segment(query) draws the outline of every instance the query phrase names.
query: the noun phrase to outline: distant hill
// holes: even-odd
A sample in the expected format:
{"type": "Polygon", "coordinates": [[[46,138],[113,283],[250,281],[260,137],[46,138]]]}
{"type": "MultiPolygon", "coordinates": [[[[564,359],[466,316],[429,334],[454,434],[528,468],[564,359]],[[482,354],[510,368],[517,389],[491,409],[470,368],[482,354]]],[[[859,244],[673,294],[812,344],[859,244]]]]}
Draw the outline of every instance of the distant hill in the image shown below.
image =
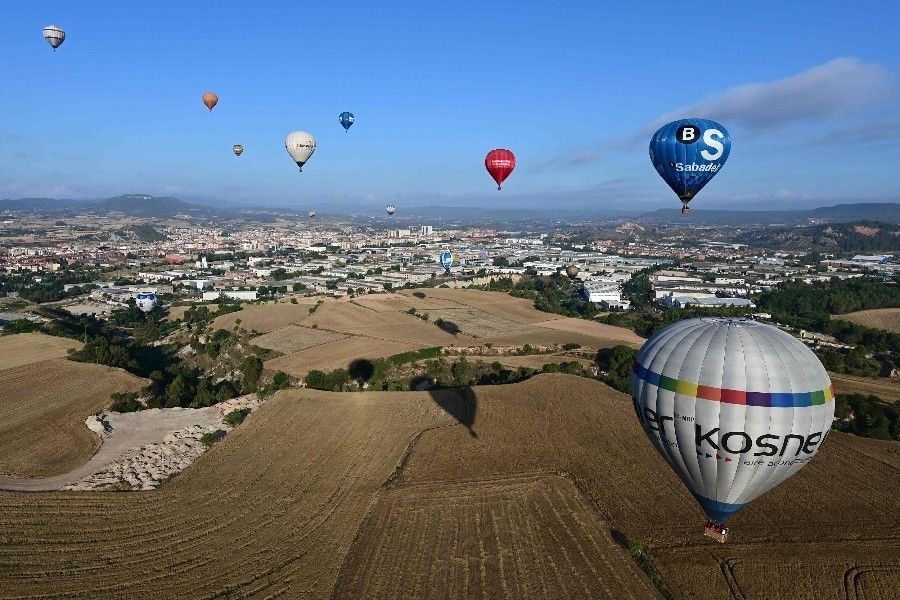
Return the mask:
{"type": "Polygon", "coordinates": [[[833,223],[814,225],[765,228],[746,232],[740,235],[737,240],[755,247],[828,252],[900,252],[900,225],[876,221],[861,220],[845,223],[833,223]]]}
{"type": "Polygon", "coordinates": [[[758,226],[808,224],[825,222],[834,223],[862,220],[878,221],[886,223],[900,224],[900,203],[860,203],[858,204],[843,204],[806,210],[766,211],[715,210],[707,209],[692,209],[690,215],[682,215],[679,209],[660,209],[640,216],[637,220],[652,223],[677,223],[682,225],[692,223],[708,225],[758,226]]]}
{"type": "Polygon", "coordinates": [[[0,200],[0,213],[5,211],[34,213],[44,215],[69,215],[79,213],[105,214],[111,212],[119,212],[132,216],[166,218],[182,214],[197,216],[208,216],[228,211],[203,205],[190,203],[171,197],[155,197],[144,194],[125,194],[120,196],[99,200],[81,200],[38,198],[29,198],[0,200]]]}

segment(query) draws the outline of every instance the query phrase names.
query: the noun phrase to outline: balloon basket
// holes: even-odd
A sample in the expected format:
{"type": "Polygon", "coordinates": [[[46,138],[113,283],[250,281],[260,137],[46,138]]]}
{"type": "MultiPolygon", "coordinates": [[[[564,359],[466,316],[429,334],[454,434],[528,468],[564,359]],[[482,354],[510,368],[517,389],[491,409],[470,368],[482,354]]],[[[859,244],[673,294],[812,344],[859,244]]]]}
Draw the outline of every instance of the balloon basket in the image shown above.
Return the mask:
{"type": "Polygon", "coordinates": [[[689,214],[690,212],[690,208],[686,206],[682,206],[684,207],[681,210],[682,214],[689,214]]]}
{"type": "Polygon", "coordinates": [[[724,544],[727,540],[728,534],[727,528],[723,526],[710,523],[703,527],[703,535],[714,540],[724,544]]]}

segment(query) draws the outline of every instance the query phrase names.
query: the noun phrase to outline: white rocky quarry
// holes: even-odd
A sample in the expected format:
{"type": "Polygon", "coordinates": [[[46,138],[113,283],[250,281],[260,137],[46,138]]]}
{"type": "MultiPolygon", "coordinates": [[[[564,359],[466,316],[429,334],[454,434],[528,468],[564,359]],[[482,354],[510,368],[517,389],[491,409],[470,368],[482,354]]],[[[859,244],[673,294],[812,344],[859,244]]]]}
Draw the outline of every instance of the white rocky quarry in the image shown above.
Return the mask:
{"type": "MultiPolygon", "coordinates": [[[[162,415],[165,411],[204,411],[203,416],[208,417],[208,411],[215,411],[217,418],[213,424],[209,424],[210,418],[201,418],[198,412],[198,421],[205,421],[205,424],[196,424],[166,434],[160,442],[149,443],[127,451],[101,469],[75,483],[68,485],[65,489],[78,491],[97,490],[102,491],[151,490],[189,466],[193,461],[208,449],[201,439],[204,435],[218,431],[226,432],[231,429],[224,421],[224,416],[234,410],[245,408],[256,409],[261,402],[253,394],[231,399],[207,409],[152,409],[138,413],[141,417],[154,418],[150,413],[157,411],[162,415]]],[[[86,419],[86,425],[103,439],[108,438],[114,430],[118,413],[102,413],[86,419]]]]}

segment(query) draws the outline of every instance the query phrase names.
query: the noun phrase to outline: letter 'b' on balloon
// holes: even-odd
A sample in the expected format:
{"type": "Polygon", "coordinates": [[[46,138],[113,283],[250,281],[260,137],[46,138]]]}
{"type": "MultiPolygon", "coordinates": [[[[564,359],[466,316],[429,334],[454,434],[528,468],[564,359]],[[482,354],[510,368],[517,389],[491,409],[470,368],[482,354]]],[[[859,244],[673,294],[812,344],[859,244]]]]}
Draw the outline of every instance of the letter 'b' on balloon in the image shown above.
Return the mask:
{"type": "Polygon", "coordinates": [[[498,185],[498,190],[500,190],[502,184],[516,167],[516,158],[512,151],[505,149],[495,149],[487,153],[485,160],[485,166],[488,172],[498,185]]]}
{"type": "Polygon", "coordinates": [[[643,345],[633,365],[632,396],[638,419],[651,443],[692,493],[708,517],[720,524],[748,503],[792,476],[815,456],[830,429],[836,407],[830,377],[817,357],[806,345],[780,329],[748,319],[699,318],[680,321],[656,333],[643,345]]]}
{"type": "Polygon", "coordinates": [[[651,162],[659,174],[677,195],[685,206],[684,213],[690,200],[720,171],[730,154],[731,144],[729,133],[723,125],[711,120],[696,118],[691,118],[670,122],[655,132],[650,141],[649,150],[651,162]]]}

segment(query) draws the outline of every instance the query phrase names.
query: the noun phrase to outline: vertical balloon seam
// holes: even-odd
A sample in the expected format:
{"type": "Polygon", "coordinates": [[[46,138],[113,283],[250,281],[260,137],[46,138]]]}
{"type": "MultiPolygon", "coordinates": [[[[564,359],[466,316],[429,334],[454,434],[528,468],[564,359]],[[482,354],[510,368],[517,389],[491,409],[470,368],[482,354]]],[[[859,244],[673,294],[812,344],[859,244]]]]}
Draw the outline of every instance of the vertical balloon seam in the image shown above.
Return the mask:
{"type": "MultiPolygon", "coordinates": [[[[754,488],[753,483],[758,480],[757,475],[761,473],[766,477],[761,481],[768,479],[768,475],[765,475],[764,471],[756,471],[748,481],[743,492],[737,498],[747,503],[754,498],[748,498],[749,494],[747,491],[754,488]]],[[[785,364],[781,353],[778,348],[775,348],[770,340],[766,340],[766,343],[772,351],[772,353],[777,359],[781,366],[781,372],[787,372],[787,368],[785,364]]],[[[768,431],[772,431],[773,422],[773,418],[775,414],[775,410],[770,406],[767,411],[768,423],[768,431]]],[[[769,390],[778,389],[772,384],[771,371],[767,369],[767,377],[769,381],[769,390]]],[[[793,385],[790,384],[791,392],[793,392],[793,385]]],[[[789,376],[787,381],[790,382],[789,376]]],[[[754,487],[762,487],[758,485],[754,487]]]]}
{"type": "MultiPolygon", "coordinates": [[[[715,334],[715,328],[710,326],[702,326],[695,328],[700,330],[699,334],[695,339],[692,345],[697,343],[700,339],[705,338],[708,340],[707,346],[703,356],[698,363],[696,376],[699,383],[707,356],[712,346],[711,341],[715,334]]],[[[682,448],[682,444],[679,444],[679,453],[686,466],[689,462],[689,457],[696,465],[696,471],[703,481],[702,470],[697,452],[696,445],[691,448],[682,448]]],[[[692,398],[692,412],[696,423],[697,405],[698,397],[692,398]]],[[[679,374],[679,380],[685,366],[683,364],[679,374]]],[[[686,469],[690,472],[692,470],[686,469]]]]}
{"type": "MultiPolygon", "coordinates": [[[[767,390],[773,390],[767,364],[765,364],[765,354],[761,352],[759,344],[756,340],[750,328],[736,328],[741,343],[742,353],[744,349],[744,344],[743,333],[746,332],[748,336],[748,341],[753,343],[762,360],[768,385],[767,390]]],[[[738,475],[742,470],[744,464],[744,460],[738,460],[731,482],[725,495],[726,500],[731,497],[731,494],[738,479],[738,475]]],[[[751,407],[748,403],[743,412],[743,425],[740,431],[747,432],[748,429],[747,424],[751,411],[751,407]]],[[[747,373],[747,368],[751,365],[746,361],[744,361],[745,369],[745,381],[751,380],[747,373]]],[[[751,389],[748,384],[747,389],[751,389]]]]}
{"type": "MultiPolygon", "coordinates": [[[[661,336],[668,341],[680,335],[678,339],[676,347],[680,347],[686,338],[693,333],[696,328],[691,326],[686,326],[668,335],[661,336]]],[[[655,437],[652,437],[654,444],[665,458],[668,463],[675,468],[676,472],[681,472],[677,467],[677,462],[672,456],[671,448],[665,446],[662,441],[656,442],[655,437]]],[[[654,396],[654,402],[653,411],[660,412],[661,391],[667,389],[661,386],[657,386],[657,390],[654,396]]],[[[668,355],[663,357],[660,370],[660,374],[665,373],[670,361],[673,359],[675,353],[671,352],[668,355]]],[[[677,385],[672,387],[673,401],[673,411],[675,400],[677,385]]],[[[661,437],[664,437],[664,422],[660,427],[661,437]]],[[[702,472],[702,467],[701,465],[700,475],[705,487],[705,478],[702,472]]],[[[684,475],[690,474],[690,479],[693,480],[693,474],[688,471],[684,475]]],[[[654,355],[654,361],[658,354],[654,355]]]]}

